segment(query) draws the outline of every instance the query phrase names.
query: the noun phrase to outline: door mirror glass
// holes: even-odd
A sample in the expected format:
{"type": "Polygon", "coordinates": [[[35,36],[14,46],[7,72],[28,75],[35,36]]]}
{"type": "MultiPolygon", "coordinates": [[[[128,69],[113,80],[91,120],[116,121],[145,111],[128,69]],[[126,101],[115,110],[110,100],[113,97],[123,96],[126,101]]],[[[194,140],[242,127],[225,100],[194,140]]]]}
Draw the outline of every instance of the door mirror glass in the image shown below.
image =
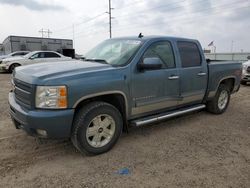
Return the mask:
{"type": "Polygon", "coordinates": [[[140,70],[154,70],[161,69],[162,67],[162,63],[160,59],[156,57],[152,57],[148,58],[144,58],[142,63],[138,64],[139,71],[140,70]]]}

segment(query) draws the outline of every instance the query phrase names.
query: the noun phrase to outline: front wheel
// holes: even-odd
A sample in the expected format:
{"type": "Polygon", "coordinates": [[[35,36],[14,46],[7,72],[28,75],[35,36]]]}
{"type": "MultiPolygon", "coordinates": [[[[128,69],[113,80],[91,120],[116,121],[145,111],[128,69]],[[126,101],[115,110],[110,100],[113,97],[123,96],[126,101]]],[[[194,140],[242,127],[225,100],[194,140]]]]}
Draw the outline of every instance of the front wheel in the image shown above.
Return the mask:
{"type": "Polygon", "coordinates": [[[208,111],[215,114],[222,114],[227,108],[229,104],[230,100],[230,90],[228,86],[223,84],[222,83],[219,87],[215,96],[212,100],[207,103],[207,111],[208,111]]]}
{"type": "Polygon", "coordinates": [[[15,63],[13,64],[9,67],[9,72],[12,73],[16,67],[20,66],[20,64],[15,63]]]}
{"type": "Polygon", "coordinates": [[[76,115],[73,124],[72,134],[71,139],[73,144],[80,152],[95,155],[103,153],[109,151],[115,144],[118,140],[121,134],[122,130],[123,122],[122,117],[120,113],[114,106],[104,102],[91,102],[82,108],[76,115]]]}
{"type": "Polygon", "coordinates": [[[247,85],[247,82],[245,81],[241,81],[242,86],[243,85],[247,85]]]}

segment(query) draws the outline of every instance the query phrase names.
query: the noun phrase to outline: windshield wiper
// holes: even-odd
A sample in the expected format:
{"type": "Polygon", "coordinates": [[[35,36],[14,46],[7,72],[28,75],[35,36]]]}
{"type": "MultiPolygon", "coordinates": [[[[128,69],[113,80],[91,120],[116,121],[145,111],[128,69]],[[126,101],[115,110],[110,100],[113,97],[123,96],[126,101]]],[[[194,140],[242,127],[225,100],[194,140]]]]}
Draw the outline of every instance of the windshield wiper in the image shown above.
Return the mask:
{"type": "Polygon", "coordinates": [[[109,64],[106,60],[102,59],[84,59],[84,61],[89,61],[96,62],[104,64],[109,64]]]}

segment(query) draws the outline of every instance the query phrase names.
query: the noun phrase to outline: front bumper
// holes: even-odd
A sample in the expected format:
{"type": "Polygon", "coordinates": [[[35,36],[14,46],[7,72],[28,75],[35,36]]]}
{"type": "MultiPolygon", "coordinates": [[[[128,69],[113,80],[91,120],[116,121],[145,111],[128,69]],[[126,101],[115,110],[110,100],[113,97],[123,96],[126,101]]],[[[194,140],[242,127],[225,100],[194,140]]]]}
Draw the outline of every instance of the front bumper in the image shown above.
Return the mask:
{"type": "Polygon", "coordinates": [[[74,115],[74,109],[60,110],[28,110],[24,108],[17,103],[16,103],[13,92],[9,92],[9,96],[10,114],[13,121],[17,129],[22,129],[30,135],[39,137],[54,138],[69,138],[71,134],[71,128],[74,115]],[[41,130],[46,131],[46,136],[42,135],[40,135],[38,130],[41,130]]]}
{"type": "Polygon", "coordinates": [[[0,64],[0,71],[8,71],[8,67],[9,68],[6,64],[0,64]]]}
{"type": "Polygon", "coordinates": [[[243,74],[242,77],[242,79],[240,80],[250,82],[250,74],[243,74]]]}

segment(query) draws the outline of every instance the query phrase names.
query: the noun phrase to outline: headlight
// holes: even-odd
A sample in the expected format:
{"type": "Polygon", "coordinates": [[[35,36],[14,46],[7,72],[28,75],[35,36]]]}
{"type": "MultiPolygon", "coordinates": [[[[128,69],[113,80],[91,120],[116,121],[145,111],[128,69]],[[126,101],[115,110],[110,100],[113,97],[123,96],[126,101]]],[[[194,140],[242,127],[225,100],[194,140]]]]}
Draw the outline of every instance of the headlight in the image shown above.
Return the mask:
{"type": "Polygon", "coordinates": [[[247,65],[243,65],[243,69],[246,70],[248,66],[247,65]]]}
{"type": "Polygon", "coordinates": [[[35,101],[36,105],[36,108],[53,109],[63,109],[67,108],[67,90],[66,86],[37,86],[36,89],[36,97],[35,101]]]}
{"type": "Polygon", "coordinates": [[[11,61],[4,61],[3,59],[2,64],[6,64],[11,61]]]}

